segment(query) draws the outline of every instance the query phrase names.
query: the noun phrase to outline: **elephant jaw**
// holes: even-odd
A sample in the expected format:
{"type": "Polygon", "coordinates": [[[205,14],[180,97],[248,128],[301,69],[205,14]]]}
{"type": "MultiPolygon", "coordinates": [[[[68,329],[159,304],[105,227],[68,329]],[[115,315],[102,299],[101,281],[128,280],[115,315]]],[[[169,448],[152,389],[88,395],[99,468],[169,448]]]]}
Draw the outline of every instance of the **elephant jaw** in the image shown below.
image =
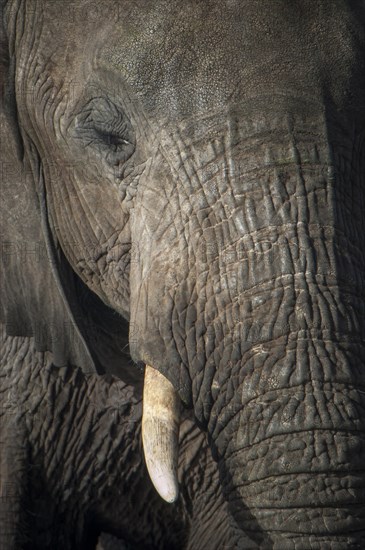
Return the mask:
{"type": "Polygon", "coordinates": [[[145,458],[148,471],[153,484],[160,496],[167,502],[174,502],[178,496],[177,466],[178,460],[178,444],[180,413],[180,398],[171,383],[155,369],[146,364],[144,382],[142,428],[142,438],[145,458]]]}

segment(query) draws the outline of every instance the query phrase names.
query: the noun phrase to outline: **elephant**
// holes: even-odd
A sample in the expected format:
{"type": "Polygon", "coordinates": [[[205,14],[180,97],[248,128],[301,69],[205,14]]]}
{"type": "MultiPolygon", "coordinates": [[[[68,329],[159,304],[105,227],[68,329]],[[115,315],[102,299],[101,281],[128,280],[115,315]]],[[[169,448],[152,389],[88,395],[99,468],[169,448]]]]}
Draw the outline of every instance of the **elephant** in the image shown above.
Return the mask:
{"type": "Polygon", "coordinates": [[[365,4],[363,0],[153,0],[105,0],[100,4],[89,0],[7,0],[3,2],[3,36],[1,40],[2,254],[2,302],[3,344],[2,379],[3,421],[1,475],[14,489],[14,498],[0,502],[7,527],[3,548],[48,548],[51,524],[53,548],[94,548],[100,531],[116,535],[135,548],[324,549],[365,548],[365,4]],[[121,405],[116,419],[107,397],[117,389],[121,405]],[[17,406],[9,407],[9,390],[17,406]]]}
{"type": "Polygon", "coordinates": [[[84,374],[81,369],[70,366],[56,367],[49,352],[35,352],[30,337],[7,337],[2,333],[2,397],[0,441],[6,451],[1,453],[1,473],[5,482],[0,502],[1,534],[1,548],[95,548],[101,529],[115,536],[100,535],[98,550],[128,550],[132,548],[196,548],[203,540],[203,547],[223,548],[230,543],[224,502],[220,489],[217,467],[212,459],[204,433],[197,427],[190,412],[186,411],[181,423],[180,438],[179,474],[184,490],[178,503],[171,506],[159,497],[148,477],[140,450],[141,397],[134,387],[111,375],[84,374]],[[210,494],[214,501],[210,516],[206,516],[205,494],[210,494]],[[213,521],[222,526],[217,533],[209,524],[213,521]]]}

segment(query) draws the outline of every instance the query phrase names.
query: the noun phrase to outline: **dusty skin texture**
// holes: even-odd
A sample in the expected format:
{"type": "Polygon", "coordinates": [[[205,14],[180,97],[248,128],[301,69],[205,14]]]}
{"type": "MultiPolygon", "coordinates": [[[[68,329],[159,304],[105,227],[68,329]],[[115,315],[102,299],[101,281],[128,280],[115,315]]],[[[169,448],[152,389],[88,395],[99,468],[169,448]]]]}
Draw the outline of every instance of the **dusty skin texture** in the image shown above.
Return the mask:
{"type": "MultiPolygon", "coordinates": [[[[6,550],[13,550],[15,537],[42,537],[42,528],[22,517],[42,506],[48,521],[77,547],[88,545],[98,524],[89,522],[87,513],[95,508],[83,466],[99,471],[93,449],[105,445],[99,504],[106,516],[115,514],[113,524],[137,549],[143,544],[177,546],[169,537],[182,532],[188,548],[236,548],[341,550],[365,548],[365,153],[365,1],[266,0],[186,1],[105,0],[100,6],[90,0],[3,0],[3,34],[1,39],[2,279],[2,319],[6,334],[1,378],[7,402],[7,388],[16,387],[20,411],[29,394],[30,411],[37,405],[36,386],[51,396],[52,422],[61,422],[44,451],[46,472],[54,464],[52,450],[74,440],[81,443],[65,479],[59,468],[42,486],[40,502],[30,498],[16,501],[14,511],[2,499],[3,515],[15,521],[0,541],[6,550]],[[171,507],[162,505],[149,483],[143,465],[139,428],[131,433],[127,414],[109,434],[107,408],[99,413],[107,423],[90,434],[84,427],[92,415],[83,396],[92,382],[105,389],[105,376],[113,376],[130,389],[129,410],[141,401],[144,363],[153,366],[173,384],[200,440],[197,453],[210,467],[196,470],[188,452],[180,500],[171,507]],[[128,491],[128,479],[135,474],[137,486],[128,498],[125,525],[108,484],[114,478],[121,495],[128,491]],[[58,399],[47,370],[51,362],[61,394],[80,395],[80,414],[66,398],[62,415],[54,404],[58,399]],[[139,508],[128,499],[139,497],[153,512],[153,525],[133,519],[139,508]],[[224,495],[226,510],[212,491],[200,489],[219,474],[216,490],[224,495]],[[29,343],[23,359],[18,347],[21,338],[29,343]],[[185,503],[184,490],[200,508],[185,503]],[[68,521],[60,521],[66,501],[68,521]],[[204,516],[204,537],[197,526],[204,516]],[[131,448],[134,460],[125,456],[131,448]]],[[[34,433],[23,424],[5,427],[1,474],[15,480],[22,496],[43,478],[30,467],[24,449],[36,449],[44,417],[35,418],[34,433]]]]}

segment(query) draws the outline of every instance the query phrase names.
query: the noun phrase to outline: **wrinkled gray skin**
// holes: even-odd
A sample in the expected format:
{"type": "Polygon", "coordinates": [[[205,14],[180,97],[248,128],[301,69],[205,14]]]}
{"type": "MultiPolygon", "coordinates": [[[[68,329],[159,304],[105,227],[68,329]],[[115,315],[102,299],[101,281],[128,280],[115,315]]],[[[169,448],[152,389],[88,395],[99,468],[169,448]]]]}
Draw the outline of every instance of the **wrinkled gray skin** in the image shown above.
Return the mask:
{"type": "Polygon", "coordinates": [[[1,550],[13,548],[66,549],[94,548],[101,529],[123,539],[128,546],[110,545],[113,538],[102,536],[101,550],[116,549],[222,548],[232,540],[228,532],[227,513],[220,489],[217,468],[212,459],[204,434],[195,424],[189,412],[185,412],[180,432],[179,478],[182,489],[179,502],[170,506],[158,496],[147,475],[140,449],[141,399],[136,398],[132,387],[110,375],[84,375],[80,369],[54,366],[49,353],[35,353],[29,338],[3,338],[0,386],[2,407],[0,411],[1,471],[3,485],[0,506],[1,529],[0,534],[1,550]],[[212,497],[208,516],[205,498],[208,493],[212,497]]]}
{"type": "MultiPolygon", "coordinates": [[[[2,125],[5,166],[3,319],[9,337],[33,337],[34,349],[49,352],[55,366],[74,365],[84,371],[82,383],[69,373],[71,388],[84,396],[97,374],[113,373],[140,396],[141,368],[149,363],[171,381],[200,430],[206,432],[228,510],[227,520],[215,521],[217,498],[203,489],[198,499],[212,541],[217,540],[217,548],[338,549],[365,548],[365,158],[365,2],[328,0],[120,1],[106,0],[97,12],[93,2],[14,1],[5,3],[4,106],[2,125]],[[131,361],[124,356],[128,330],[131,361]]],[[[97,470],[92,451],[100,444],[113,446],[113,436],[136,448],[139,431],[130,432],[128,420],[111,432],[97,429],[94,442],[82,444],[72,465],[65,461],[65,477],[51,476],[62,495],[52,506],[75,505],[75,515],[89,499],[83,475],[83,460],[97,470]]],[[[155,526],[137,532],[130,501],[124,531],[137,546],[144,535],[150,542],[165,522],[189,532],[184,496],[172,507],[156,504],[150,487],[147,502],[157,514],[155,526]]],[[[122,456],[120,470],[112,462],[107,475],[102,471],[101,489],[108,494],[108,476],[117,476],[121,493],[131,495],[127,479],[134,474],[132,462],[122,456]]],[[[21,483],[31,468],[22,443],[16,443],[8,474],[21,483]]],[[[21,372],[21,359],[9,343],[9,377],[15,381],[12,364],[21,372]]],[[[75,419],[71,405],[66,422],[75,438],[75,419]]],[[[188,483],[180,474],[182,495],[190,483],[194,503],[194,475],[188,483]]],[[[137,480],[144,476],[139,448],[136,454],[137,480]]],[[[211,548],[199,537],[190,544],[193,549],[211,548]]],[[[53,483],[46,477],[42,493],[46,502],[53,483]]],[[[54,437],[61,449],[67,430],[63,427],[54,437]]],[[[21,434],[37,449],[33,433],[21,428],[21,434]]],[[[48,386],[47,374],[34,366],[36,377],[48,386]]],[[[53,455],[44,442],[45,464],[52,464],[53,455]]],[[[211,458],[202,438],[199,452],[211,458]]],[[[212,468],[200,488],[215,475],[212,468]]],[[[92,413],[81,413],[81,424],[92,413]]]]}

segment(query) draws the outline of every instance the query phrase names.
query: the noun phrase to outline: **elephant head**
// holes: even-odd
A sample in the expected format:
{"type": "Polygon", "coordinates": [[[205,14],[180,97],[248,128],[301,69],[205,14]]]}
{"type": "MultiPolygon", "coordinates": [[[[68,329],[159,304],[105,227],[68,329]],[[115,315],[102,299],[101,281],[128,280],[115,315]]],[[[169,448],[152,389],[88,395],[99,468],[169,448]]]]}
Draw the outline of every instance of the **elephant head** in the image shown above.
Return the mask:
{"type": "Polygon", "coordinates": [[[175,467],[178,451],[175,444],[180,406],[191,408],[201,429],[207,432],[236,535],[247,533],[260,548],[359,547],[365,543],[365,347],[365,221],[364,143],[365,111],[365,9],[363,1],[220,1],[158,0],[154,2],[105,0],[101,7],[88,0],[57,2],[11,0],[5,3],[4,105],[2,122],[5,156],[3,319],[10,335],[35,335],[38,349],[52,350],[55,364],[74,363],[86,371],[111,372],[128,382],[140,384],[145,364],[144,440],[147,463],[158,492],[169,501],[177,498],[175,467]]]}

